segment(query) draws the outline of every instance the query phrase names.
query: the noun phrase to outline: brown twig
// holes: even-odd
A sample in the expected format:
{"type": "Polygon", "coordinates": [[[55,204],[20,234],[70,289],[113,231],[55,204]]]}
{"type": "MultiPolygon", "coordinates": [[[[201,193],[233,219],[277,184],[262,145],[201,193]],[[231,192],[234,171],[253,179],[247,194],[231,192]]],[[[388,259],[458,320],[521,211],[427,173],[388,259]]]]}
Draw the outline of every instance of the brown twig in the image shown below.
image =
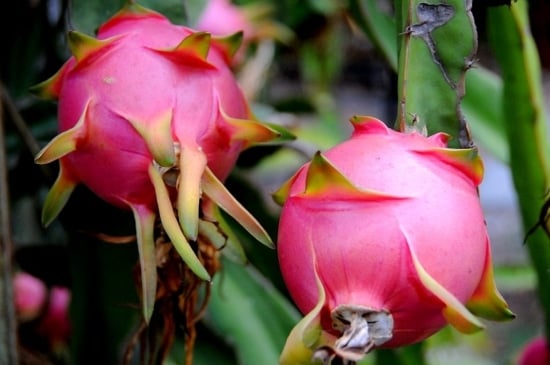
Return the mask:
{"type": "MultiPolygon", "coordinates": [[[[3,104],[5,103],[0,102],[0,363],[8,365],[18,365],[17,338],[17,325],[13,297],[12,274],[12,265],[13,249],[11,235],[10,208],[9,198],[8,179],[6,148],[4,136],[4,131],[3,104]]],[[[3,101],[5,93],[3,87],[0,91],[3,101]]]]}
{"type": "MultiPolygon", "coordinates": [[[[6,112],[17,131],[24,144],[32,156],[36,156],[39,152],[41,148],[24,119],[19,112],[17,107],[7,91],[3,83],[0,82],[0,87],[1,103],[5,106],[6,112]]],[[[50,167],[46,165],[40,165],[41,170],[47,178],[53,178],[53,173],[50,167]]]]}

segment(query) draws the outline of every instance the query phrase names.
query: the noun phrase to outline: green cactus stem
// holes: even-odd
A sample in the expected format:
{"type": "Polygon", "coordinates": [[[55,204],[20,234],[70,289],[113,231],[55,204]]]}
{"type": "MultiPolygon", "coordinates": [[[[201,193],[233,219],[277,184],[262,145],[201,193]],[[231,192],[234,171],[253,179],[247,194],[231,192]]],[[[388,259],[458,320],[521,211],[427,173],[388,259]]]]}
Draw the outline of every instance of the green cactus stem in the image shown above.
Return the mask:
{"type": "MultiPolygon", "coordinates": [[[[461,103],[462,110],[470,127],[477,144],[503,162],[508,163],[508,149],[503,122],[501,116],[502,94],[502,82],[498,75],[479,64],[466,72],[466,86],[467,90],[461,103]],[[490,100],[485,97],[491,95],[490,100]],[[478,101],[484,99],[482,103],[478,101]]],[[[383,3],[376,0],[349,0],[349,13],[361,29],[369,38],[385,58],[392,70],[398,72],[398,44],[397,39],[401,41],[403,26],[397,27],[395,17],[385,8],[383,3]]],[[[395,9],[400,9],[402,1],[397,1],[395,9]]],[[[446,132],[453,132],[452,128],[446,132]]],[[[429,132],[433,129],[428,127],[429,132]]]]}
{"type": "MultiPolygon", "coordinates": [[[[545,118],[540,66],[538,51],[529,30],[528,5],[526,0],[513,1],[509,6],[502,6],[489,9],[488,16],[489,40],[500,67],[503,81],[503,112],[510,151],[510,165],[517,194],[525,233],[540,220],[540,210],[545,206],[545,196],[550,185],[550,151],[548,140],[547,122],[545,118]]],[[[550,339],[550,254],[550,243],[543,229],[537,229],[528,238],[526,244],[538,281],[537,285],[538,293],[545,320],[544,324],[546,336],[550,339]]]]}
{"type": "Polygon", "coordinates": [[[397,14],[397,25],[401,38],[398,65],[398,107],[397,126],[403,131],[411,129],[420,130],[426,127],[429,134],[437,132],[446,132],[455,138],[449,142],[450,147],[470,147],[472,143],[468,126],[460,107],[461,102],[465,94],[465,73],[474,63],[477,50],[477,34],[471,11],[471,0],[453,0],[444,2],[412,0],[413,1],[398,1],[397,14]]]}

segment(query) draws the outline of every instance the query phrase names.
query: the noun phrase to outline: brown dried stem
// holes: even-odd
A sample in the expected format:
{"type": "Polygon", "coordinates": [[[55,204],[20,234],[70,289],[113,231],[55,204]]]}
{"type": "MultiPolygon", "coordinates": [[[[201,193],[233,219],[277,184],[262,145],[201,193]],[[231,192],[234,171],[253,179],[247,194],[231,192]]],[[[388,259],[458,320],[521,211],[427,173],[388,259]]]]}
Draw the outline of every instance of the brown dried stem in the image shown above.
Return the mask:
{"type": "MultiPolygon", "coordinates": [[[[11,234],[10,207],[9,199],[8,176],[6,149],[4,137],[4,127],[3,108],[4,102],[0,102],[0,314],[0,363],[8,365],[18,365],[17,338],[17,325],[13,300],[12,271],[13,244],[11,234]]],[[[3,101],[5,93],[3,86],[0,90],[3,101]]]]}

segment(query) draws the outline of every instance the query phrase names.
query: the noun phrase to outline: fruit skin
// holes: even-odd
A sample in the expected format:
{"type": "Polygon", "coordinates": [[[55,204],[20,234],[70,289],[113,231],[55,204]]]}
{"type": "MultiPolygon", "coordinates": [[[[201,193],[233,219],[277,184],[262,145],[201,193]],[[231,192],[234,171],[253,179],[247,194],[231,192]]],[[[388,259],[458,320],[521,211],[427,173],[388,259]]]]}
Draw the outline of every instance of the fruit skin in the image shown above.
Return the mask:
{"type": "Polygon", "coordinates": [[[47,338],[52,349],[61,351],[64,346],[67,346],[70,340],[71,330],[71,323],[69,315],[71,297],[71,293],[68,288],[59,286],[53,286],[50,290],[48,304],[44,314],[37,325],[37,333],[47,338]]]}
{"type": "Polygon", "coordinates": [[[13,282],[14,292],[14,305],[17,313],[18,319],[24,322],[36,319],[41,313],[47,298],[47,288],[43,281],[36,277],[28,273],[19,270],[14,276],[13,282]]]}
{"type": "Polygon", "coordinates": [[[351,355],[334,340],[342,333],[341,325],[336,331],[333,316],[340,306],[358,306],[391,317],[391,338],[371,338],[365,349],[366,353],[373,347],[398,347],[421,341],[438,331],[448,322],[463,332],[470,333],[484,327],[472,313],[493,320],[510,319],[514,316],[496,289],[492,273],[489,241],[477,191],[483,172],[482,162],[474,149],[446,149],[447,136],[441,133],[428,137],[415,132],[408,134],[393,131],[374,118],[357,116],[351,119],[354,129],[351,138],[321,154],[317,153],[311,162],[303,166],[273,197],[282,204],[277,244],[281,272],[290,293],[298,308],[309,317],[299,324],[290,336],[281,358],[282,364],[307,363],[317,347],[330,346],[338,354],[351,355]],[[320,334],[312,341],[311,332],[320,334]]]}
{"type": "Polygon", "coordinates": [[[517,365],[546,365],[550,363],[550,349],[546,340],[543,336],[539,336],[530,340],[522,349],[519,355],[517,365]]]}
{"type": "Polygon", "coordinates": [[[275,40],[288,45],[294,37],[293,32],[288,28],[282,24],[277,22],[273,19],[275,10],[268,2],[253,2],[239,6],[230,0],[209,0],[205,5],[202,11],[197,18],[194,27],[199,30],[206,31],[215,35],[219,35],[228,34],[239,31],[243,31],[243,43],[234,58],[232,64],[235,67],[241,66],[246,59],[248,48],[253,44],[268,40],[275,40]]]}
{"type": "Polygon", "coordinates": [[[44,203],[43,222],[47,225],[59,214],[77,184],[84,184],[100,197],[117,207],[133,210],[141,262],[145,319],[150,318],[154,302],[156,282],[156,261],[154,249],[154,226],[157,213],[173,244],[191,270],[201,279],[209,280],[210,276],[189,244],[199,237],[199,206],[204,203],[203,218],[211,220],[221,219],[217,209],[224,209],[264,244],[271,245],[270,238],[260,225],[231,195],[221,183],[229,174],[242,150],[257,143],[270,141],[280,136],[279,129],[256,121],[242,94],[229,66],[242,38],[240,33],[225,37],[213,37],[207,33],[172,24],[165,16],[134,3],[128,3],[125,7],[99,27],[96,38],[72,31],[68,34],[69,47],[73,55],[54,76],[33,89],[38,95],[58,100],[60,133],[36,157],[37,164],[60,160],[60,173],[44,203]],[[178,217],[174,216],[173,206],[177,207],[178,217]]]}

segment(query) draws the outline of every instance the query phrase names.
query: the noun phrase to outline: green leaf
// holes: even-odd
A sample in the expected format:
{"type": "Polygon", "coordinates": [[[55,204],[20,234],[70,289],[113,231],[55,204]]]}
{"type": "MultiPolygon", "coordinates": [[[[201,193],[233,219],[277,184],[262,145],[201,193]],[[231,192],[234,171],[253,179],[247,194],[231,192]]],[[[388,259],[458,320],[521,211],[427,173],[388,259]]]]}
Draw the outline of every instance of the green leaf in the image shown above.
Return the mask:
{"type": "MultiPolygon", "coordinates": [[[[110,18],[126,4],[129,0],[96,0],[92,1],[84,0],[72,0],[70,11],[72,28],[81,32],[93,35],[101,24],[110,18]]],[[[185,9],[180,0],[142,0],[137,2],[142,6],[161,13],[177,24],[184,24],[186,20],[185,9]]]]}
{"type": "MultiPolygon", "coordinates": [[[[193,365],[235,365],[236,361],[232,349],[217,336],[200,324],[197,327],[197,341],[194,346],[193,351],[193,365]]],[[[183,364],[185,357],[185,339],[181,336],[175,338],[175,340],[167,359],[163,363],[163,365],[179,365],[183,364]]]]}
{"type": "Polygon", "coordinates": [[[70,15],[71,28],[80,32],[90,35],[95,35],[97,28],[104,22],[122,8],[126,1],[122,0],[99,0],[97,1],[73,0],[69,9],[70,15]]]}
{"type": "Polygon", "coordinates": [[[469,124],[474,141],[482,148],[490,153],[496,158],[505,163],[509,162],[509,149],[506,134],[505,125],[505,121],[502,114],[503,94],[502,80],[500,76],[489,70],[480,66],[475,66],[466,73],[466,93],[462,103],[462,109],[469,124]]]}
{"type": "Polygon", "coordinates": [[[205,323],[217,333],[224,336],[229,344],[234,344],[239,365],[277,364],[280,353],[284,345],[286,338],[295,324],[300,319],[300,315],[292,304],[264,277],[252,266],[244,266],[236,264],[228,260],[223,260],[223,270],[214,277],[210,301],[205,319],[205,323]]]}
{"type": "MultiPolygon", "coordinates": [[[[541,82],[541,71],[538,50],[531,34],[526,0],[513,1],[510,6],[504,6],[488,9],[488,31],[490,43],[499,64],[504,84],[502,109],[510,151],[510,165],[517,194],[525,232],[540,220],[540,210],[545,204],[545,195],[550,185],[550,146],[548,142],[547,120],[545,119],[544,100],[541,82]]],[[[537,273],[538,291],[541,307],[544,311],[546,336],[550,336],[550,277],[548,269],[550,265],[550,247],[548,238],[543,230],[539,229],[529,236],[526,244],[533,266],[537,273]]]]}
{"type": "Polygon", "coordinates": [[[398,46],[395,19],[392,14],[381,8],[382,2],[374,0],[349,0],[349,13],[352,18],[373,43],[385,58],[388,63],[393,70],[397,70],[397,57],[398,53],[397,46],[398,46]]]}
{"type": "Polygon", "coordinates": [[[329,15],[334,14],[338,11],[341,6],[341,2],[338,0],[308,0],[309,3],[314,10],[322,14],[329,15]]]}
{"type": "Polygon", "coordinates": [[[120,364],[120,352],[126,344],[128,335],[135,330],[135,325],[141,319],[140,302],[132,275],[132,271],[138,259],[138,250],[134,244],[122,245],[108,244],[94,239],[85,234],[73,233],[69,247],[71,271],[71,304],[70,311],[72,327],[71,342],[71,362],[75,364],[86,363],[107,364],[120,364]]]}
{"type": "Polygon", "coordinates": [[[425,353],[425,349],[426,347],[424,341],[416,344],[411,345],[400,348],[397,350],[379,349],[375,351],[376,360],[375,365],[397,364],[406,365],[426,365],[427,363],[425,353]]]}

